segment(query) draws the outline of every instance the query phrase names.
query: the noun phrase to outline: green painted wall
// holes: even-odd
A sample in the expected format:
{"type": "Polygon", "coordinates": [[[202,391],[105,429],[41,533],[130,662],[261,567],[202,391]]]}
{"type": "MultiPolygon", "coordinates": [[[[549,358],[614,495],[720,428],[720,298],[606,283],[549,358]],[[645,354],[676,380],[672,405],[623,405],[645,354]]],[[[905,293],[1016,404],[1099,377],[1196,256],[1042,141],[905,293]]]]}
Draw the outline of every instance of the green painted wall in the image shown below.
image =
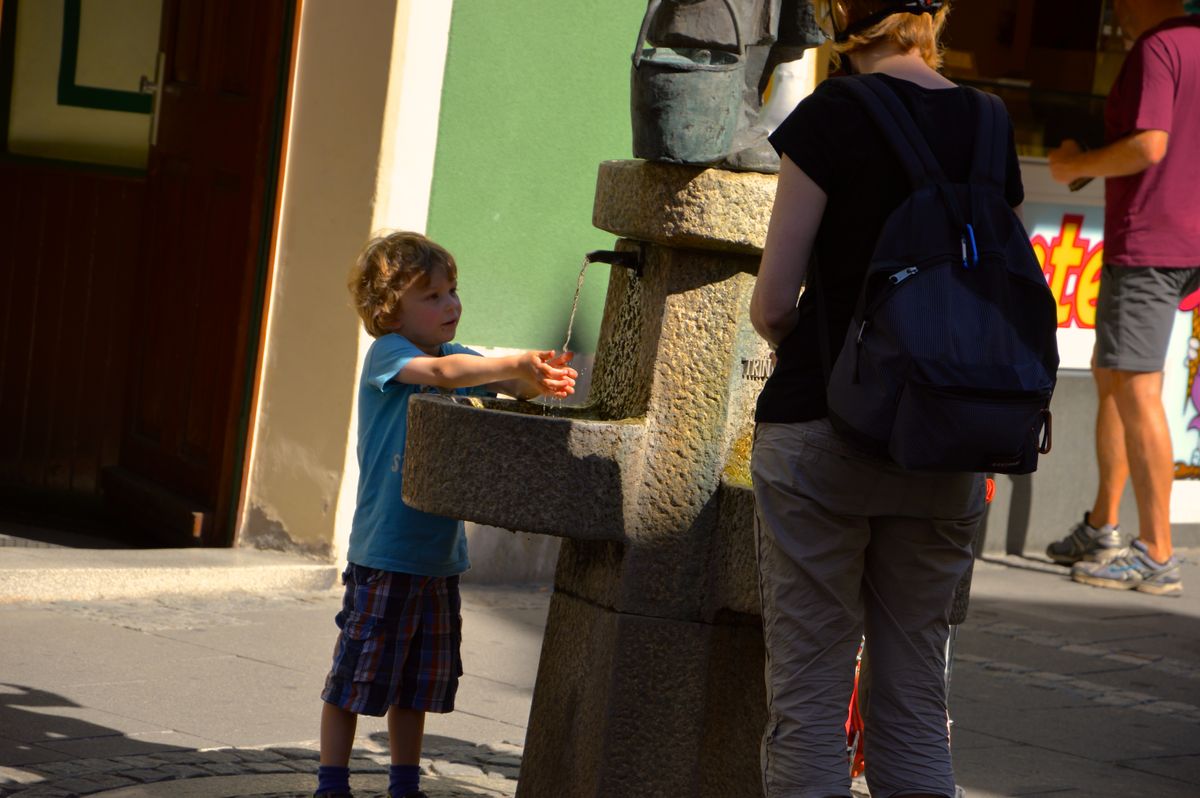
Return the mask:
{"type": "MultiPolygon", "coordinates": [[[[629,106],[630,59],[646,0],[455,0],[452,16],[428,226],[429,235],[457,256],[464,312],[457,339],[478,345],[529,348],[561,348],[581,260],[586,251],[612,248],[614,237],[590,226],[596,174],[599,161],[631,157],[629,106]]],[[[610,266],[598,263],[589,269],[571,347],[580,352],[594,352],[610,266]]]]}

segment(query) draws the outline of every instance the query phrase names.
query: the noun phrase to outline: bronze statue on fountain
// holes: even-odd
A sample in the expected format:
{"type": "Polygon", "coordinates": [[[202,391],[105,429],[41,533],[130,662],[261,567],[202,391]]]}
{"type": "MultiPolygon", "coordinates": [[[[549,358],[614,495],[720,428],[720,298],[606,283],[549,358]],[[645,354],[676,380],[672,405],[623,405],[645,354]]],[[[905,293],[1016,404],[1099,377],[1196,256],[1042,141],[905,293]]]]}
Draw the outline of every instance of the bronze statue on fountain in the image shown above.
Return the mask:
{"type": "Polygon", "coordinates": [[[821,44],[825,37],[816,23],[810,0],[650,0],[632,59],[631,104],[635,156],[649,160],[708,165],[744,171],[777,172],[780,160],[766,139],[810,89],[800,64],[806,51],[821,44]]]}

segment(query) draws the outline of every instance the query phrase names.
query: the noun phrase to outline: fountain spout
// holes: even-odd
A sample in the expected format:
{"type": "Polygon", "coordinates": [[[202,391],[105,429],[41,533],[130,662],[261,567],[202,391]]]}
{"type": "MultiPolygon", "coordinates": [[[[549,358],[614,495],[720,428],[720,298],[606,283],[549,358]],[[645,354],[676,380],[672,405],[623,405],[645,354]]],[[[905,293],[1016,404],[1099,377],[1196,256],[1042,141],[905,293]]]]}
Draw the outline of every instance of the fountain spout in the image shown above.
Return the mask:
{"type": "Polygon", "coordinates": [[[601,262],[616,266],[628,268],[640,277],[642,276],[642,259],[640,251],[624,251],[596,250],[586,254],[585,259],[587,263],[601,262]]]}

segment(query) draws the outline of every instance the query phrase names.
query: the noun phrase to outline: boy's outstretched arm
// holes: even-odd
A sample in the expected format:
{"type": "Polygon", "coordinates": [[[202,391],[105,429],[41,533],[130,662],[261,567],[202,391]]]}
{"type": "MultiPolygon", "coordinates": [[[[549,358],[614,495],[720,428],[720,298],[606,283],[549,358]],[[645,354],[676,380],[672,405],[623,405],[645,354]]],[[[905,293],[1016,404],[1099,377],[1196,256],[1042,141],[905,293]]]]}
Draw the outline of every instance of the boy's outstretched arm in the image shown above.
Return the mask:
{"type": "Polygon", "coordinates": [[[397,382],[451,389],[488,385],[501,392],[525,398],[541,395],[549,395],[561,398],[573,393],[577,372],[564,364],[571,359],[571,352],[556,356],[553,351],[530,351],[503,357],[483,357],[467,354],[455,354],[438,357],[417,357],[408,362],[395,377],[397,382]]]}

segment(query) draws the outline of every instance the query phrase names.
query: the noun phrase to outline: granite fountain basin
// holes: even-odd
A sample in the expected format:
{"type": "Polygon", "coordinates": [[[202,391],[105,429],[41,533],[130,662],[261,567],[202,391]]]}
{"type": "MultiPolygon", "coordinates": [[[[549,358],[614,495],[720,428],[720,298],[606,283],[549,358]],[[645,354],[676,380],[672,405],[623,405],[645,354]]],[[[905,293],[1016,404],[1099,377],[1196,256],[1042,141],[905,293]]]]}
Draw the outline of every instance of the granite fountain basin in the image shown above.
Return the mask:
{"type": "Polygon", "coordinates": [[[424,511],[503,528],[590,541],[624,541],[634,514],[644,458],[645,425],[640,419],[608,421],[589,417],[588,408],[557,407],[506,399],[481,399],[425,394],[411,398],[403,478],[403,499],[408,504],[424,511]]]}

